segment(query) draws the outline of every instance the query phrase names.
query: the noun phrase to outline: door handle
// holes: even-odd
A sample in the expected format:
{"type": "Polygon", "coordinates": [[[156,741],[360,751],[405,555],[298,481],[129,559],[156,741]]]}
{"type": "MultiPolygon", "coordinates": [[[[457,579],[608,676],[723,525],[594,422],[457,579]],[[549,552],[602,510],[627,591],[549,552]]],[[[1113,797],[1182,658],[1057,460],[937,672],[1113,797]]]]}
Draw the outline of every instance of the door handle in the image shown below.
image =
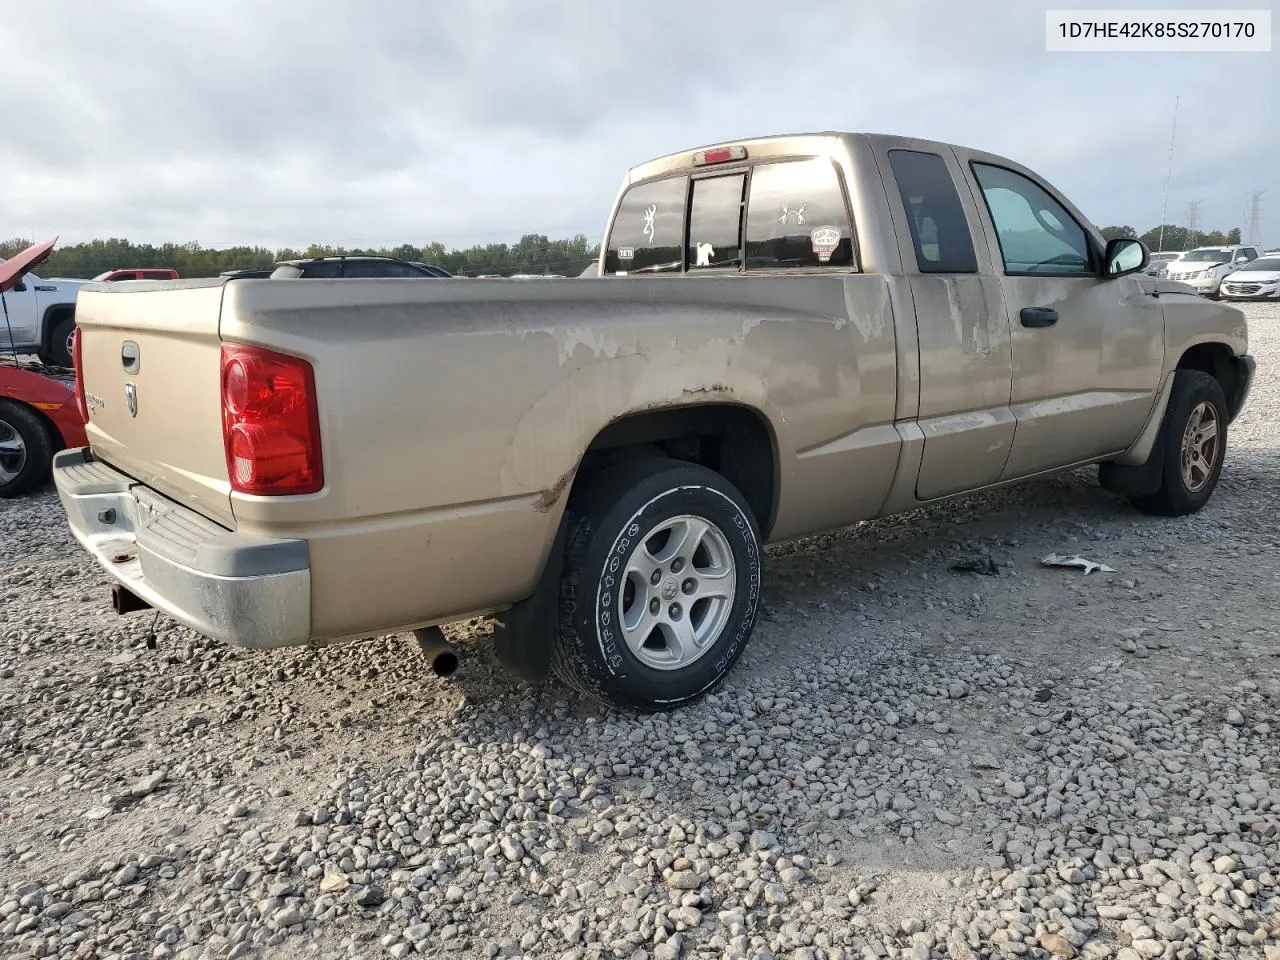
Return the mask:
{"type": "Polygon", "coordinates": [[[1020,310],[1020,319],[1022,326],[1030,328],[1039,328],[1053,326],[1059,319],[1057,311],[1052,308],[1040,307],[1025,307],[1020,310]]]}

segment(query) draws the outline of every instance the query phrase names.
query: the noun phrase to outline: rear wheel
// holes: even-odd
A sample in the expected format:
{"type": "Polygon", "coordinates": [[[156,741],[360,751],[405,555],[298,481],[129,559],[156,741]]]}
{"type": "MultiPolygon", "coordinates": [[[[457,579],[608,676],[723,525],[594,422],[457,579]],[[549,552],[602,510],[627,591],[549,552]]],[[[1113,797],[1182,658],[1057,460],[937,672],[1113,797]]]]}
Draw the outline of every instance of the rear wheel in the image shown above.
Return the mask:
{"type": "Polygon", "coordinates": [[[1208,502],[1218,482],[1226,450],[1228,417],[1225,398],[1220,384],[1215,378],[1200,370],[1177,370],[1163,426],[1163,462],[1161,466],[1161,485],[1153,495],[1132,498],[1133,505],[1143,512],[1156,515],[1175,516],[1197,512],[1208,502]]]}
{"type": "Polygon", "coordinates": [[[0,400],[0,498],[15,497],[36,488],[46,480],[50,474],[53,451],[52,441],[44,423],[36,413],[26,406],[10,400],[0,400]]]}
{"type": "Polygon", "coordinates": [[[553,652],[553,669],[563,681],[609,704],[648,711],[667,710],[699,699],[722,681],[742,653],[754,627],[761,582],[761,549],[758,531],[742,494],[719,474],[697,465],[662,458],[621,463],[592,480],[568,505],[566,554],[560,587],[559,628],[553,652]]]}

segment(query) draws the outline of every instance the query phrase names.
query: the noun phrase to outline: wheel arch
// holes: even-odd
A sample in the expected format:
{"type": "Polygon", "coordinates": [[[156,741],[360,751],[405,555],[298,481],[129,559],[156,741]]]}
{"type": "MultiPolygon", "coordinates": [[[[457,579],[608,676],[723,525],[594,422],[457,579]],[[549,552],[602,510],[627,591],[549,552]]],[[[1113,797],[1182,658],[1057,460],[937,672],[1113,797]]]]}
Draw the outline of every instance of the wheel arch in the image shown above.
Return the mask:
{"type": "Polygon", "coordinates": [[[40,345],[43,350],[47,350],[52,346],[54,330],[60,322],[68,317],[75,319],[75,307],[74,303],[57,303],[46,308],[42,315],[41,326],[40,345]]]}
{"type": "Polygon", "coordinates": [[[1225,342],[1209,340],[1197,343],[1185,348],[1174,369],[1180,370],[1184,369],[1197,370],[1207,374],[1217,380],[1227,401],[1228,418],[1233,421],[1243,407],[1245,383],[1234,352],[1225,342]]]}
{"type": "Polygon", "coordinates": [[[767,541],[776,519],[780,490],[778,440],[770,420],[754,406],[735,402],[715,402],[678,405],[624,414],[602,427],[587,446],[573,485],[587,482],[596,471],[623,458],[638,456],[660,456],[697,463],[720,474],[740,490],[750,507],[763,541],[767,541]]]}

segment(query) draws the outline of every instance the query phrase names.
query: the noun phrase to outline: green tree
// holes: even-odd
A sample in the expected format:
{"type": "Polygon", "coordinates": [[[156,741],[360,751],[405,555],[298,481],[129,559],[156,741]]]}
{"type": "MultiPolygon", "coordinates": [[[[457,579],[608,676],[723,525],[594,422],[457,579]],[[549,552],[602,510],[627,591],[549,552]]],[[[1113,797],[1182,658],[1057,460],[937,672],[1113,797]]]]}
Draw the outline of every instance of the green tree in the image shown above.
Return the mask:
{"type": "Polygon", "coordinates": [[[1124,226],[1110,226],[1102,228],[1101,232],[1104,238],[1109,241],[1114,239],[1125,238],[1137,239],[1138,235],[1135,229],[1131,226],[1124,226]]]}

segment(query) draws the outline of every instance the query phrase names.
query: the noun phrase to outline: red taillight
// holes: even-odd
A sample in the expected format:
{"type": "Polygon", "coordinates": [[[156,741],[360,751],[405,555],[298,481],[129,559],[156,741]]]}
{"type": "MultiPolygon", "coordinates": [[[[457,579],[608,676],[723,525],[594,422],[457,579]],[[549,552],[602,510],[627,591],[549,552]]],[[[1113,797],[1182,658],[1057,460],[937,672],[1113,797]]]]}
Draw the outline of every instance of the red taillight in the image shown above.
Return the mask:
{"type": "Polygon", "coordinates": [[[72,341],[72,356],[75,373],[75,401],[80,418],[87,425],[89,418],[87,403],[84,385],[81,342],[82,338],[81,330],[77,325],[73,328],[72,341]]]}
{"type": "Polygon", "coordinates": [[[700,151],[694,154],[694,164],[698,166],[717,164],[737,160],[744,160],[747,155],[745,148],[738,146],[733,146],[700,151]]]}
{"type": "Polygon", "coordinates": [[[221,347],[221,392],[224,441],[230,483],[235,492],[262,495],[292,495],[314,493],[323,487],[319,423],[313,369],[308,361],[255,347],[228,343],[221,347]]]}

